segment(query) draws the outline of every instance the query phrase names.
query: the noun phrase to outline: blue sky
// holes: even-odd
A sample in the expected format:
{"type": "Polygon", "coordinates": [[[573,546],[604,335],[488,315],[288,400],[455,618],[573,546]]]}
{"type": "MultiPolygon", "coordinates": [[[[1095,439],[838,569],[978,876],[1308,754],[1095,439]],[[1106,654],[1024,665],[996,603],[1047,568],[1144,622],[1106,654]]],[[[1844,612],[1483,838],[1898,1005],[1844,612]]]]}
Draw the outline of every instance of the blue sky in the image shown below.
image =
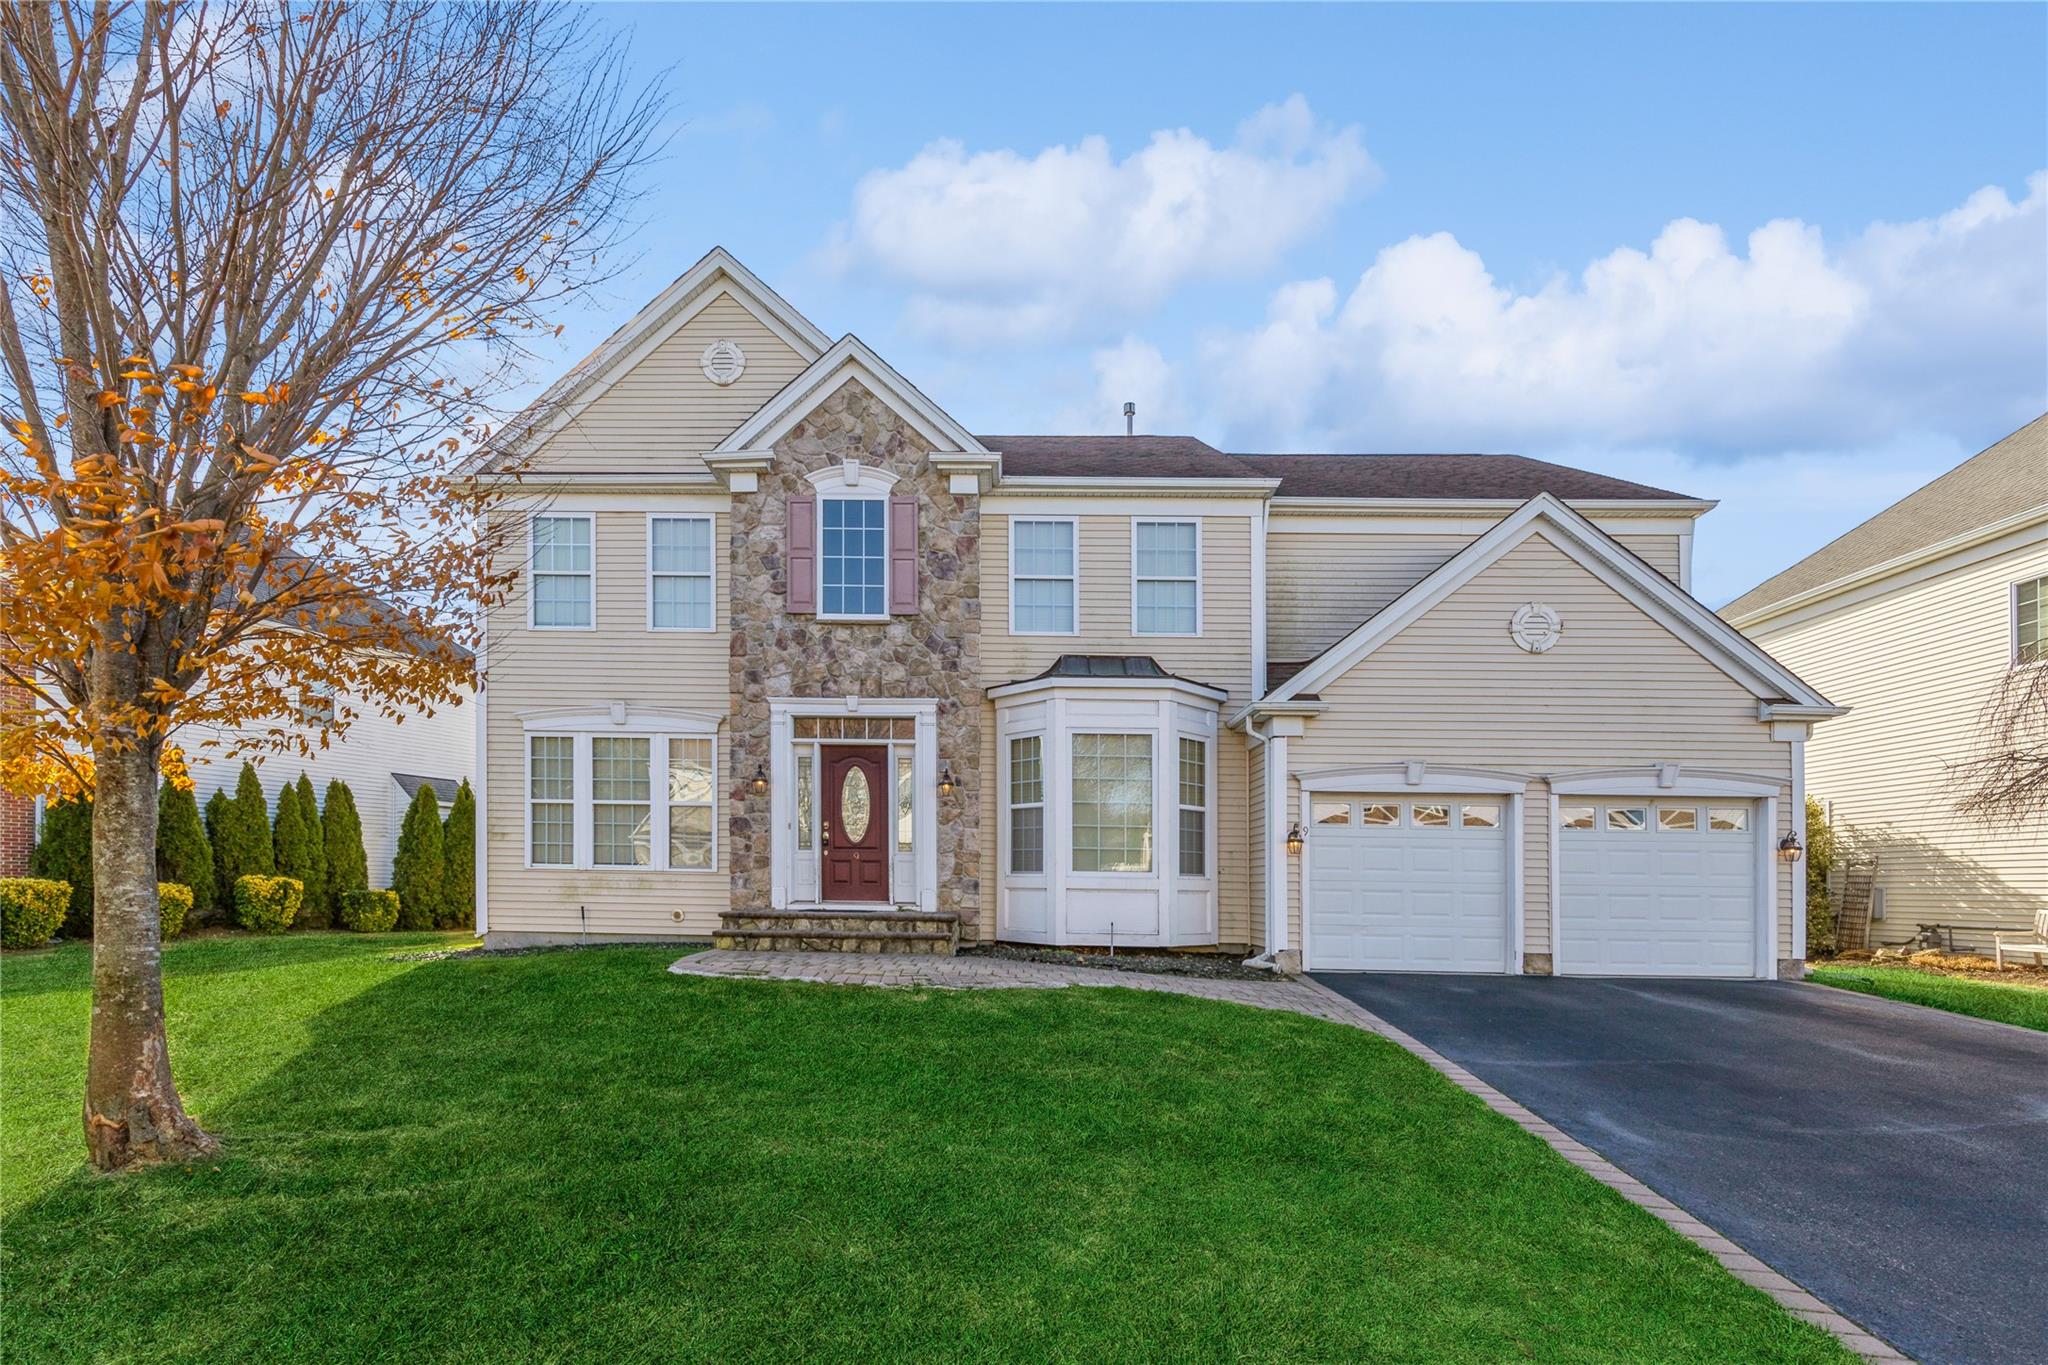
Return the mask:
{"type": "Polygon", "coordinates": [[[2048,407],[2048,6],[696,7],[606,6],[601,22],[630,32],[635,61],[671,91],[674,136],[651,178],[635,266],[570,323],[563,366],[715,243],[730,248],[829,333],[857,332],[974,430],[1117,430],[1122,400],[1139,401],[1145,429],[1190,432],[1230,449],[1516,450],[1724,500],[1700,530],[1696,589],[1724,601],[2048,407]]]}

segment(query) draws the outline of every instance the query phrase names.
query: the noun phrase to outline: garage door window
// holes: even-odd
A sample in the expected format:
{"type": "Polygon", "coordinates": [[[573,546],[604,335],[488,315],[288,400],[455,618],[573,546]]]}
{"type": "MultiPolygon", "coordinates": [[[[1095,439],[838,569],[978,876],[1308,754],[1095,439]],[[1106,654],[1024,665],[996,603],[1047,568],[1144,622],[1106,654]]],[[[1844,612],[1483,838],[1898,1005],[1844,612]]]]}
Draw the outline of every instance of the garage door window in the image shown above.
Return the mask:
{"type": "Polygon", "coordinates": [[[1590,831],[1595,828],[1597,808],[1592,806],[1562,806],[1560,810],[1560,823],[1562,828],[1568,831],[1590,831]]]}
{"type": "Polygon", "coordinates": [[[1461,824],[1463,828],[1499,828],[1502,809],[1498,803],[1486,802],[1468,802],[1461,805],[1461,824]]]}
{"type": "Polygon", "coordinates": [[[1450,809],[1448,805],[1434,804],[1418,804],[1412,807],[1414,824],[1418,827],[1427,828],[1448,828],[1450,824],[1450,809]]]}
{"type": "Polygon", "coordinates": [[[1387,803],[1368,804],[1363,808],[1361,821],[1365,826],[1380,827],[1389,827],[1398,826],[1401,822],[1401,809],[1397,804],[1387,803]]]}
{"type": "Polygon", "coordinates": [[[1648,809],[1640,807],[1611,807],[1607,809],[1605,826],[1609,831],[1620,832],[1632,832],[1644,830],[1648,825],[1648,809]]]}
{"type": "Polygon", "coordinates": [[[1349,802],[1339,801],[1315,800],[1312,807],[1312,819],[1318,825],[1349,825],[1351,806],[1349,802]]]}
{"type": "Polygon", "coordinates": [[[1692,832],[1698,829],[1698,810],[1692,807],[1660,807],[1658,811],[1658,826],[1660,831],[1673,832],[1692,832]]]}
{"type": "Polygon", "coordinates": [[[1748,829],[1749,809],[1741,807],[1709,808],[1709,832],[1741,833],[1748,829]]]}

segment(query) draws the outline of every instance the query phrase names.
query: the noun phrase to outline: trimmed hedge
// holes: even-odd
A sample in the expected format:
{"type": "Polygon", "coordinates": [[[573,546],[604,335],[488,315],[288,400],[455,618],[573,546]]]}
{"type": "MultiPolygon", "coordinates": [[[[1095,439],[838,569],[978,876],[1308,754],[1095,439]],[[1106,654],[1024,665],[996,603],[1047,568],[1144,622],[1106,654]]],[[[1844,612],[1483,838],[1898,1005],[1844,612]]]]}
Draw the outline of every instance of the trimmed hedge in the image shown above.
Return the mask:
{"type": "Polygon", "coordinates": [[[11,948],[37,947],[49,941],[63,922],[74,890],[64,881],[30,877],[26,878],[0,878],[0,947],[11,948]]]}
{"type": "Polygon", "coordinates": [[[443,827],[443,902],[440,923],[443,928],[470,928],[475,924],[475,890],[476,806],[473,791],[465,778],[458,788],[443,827]]]}
{"type": "Polygon", "coordinates": [[[159,882],[157,886],[160,916],[160,937],[166,940],[177,935],[182,931],[193,908],[196,894],[194,888],[174,882],[159,882]]]}
{"type": "Polygon", "coordinates": [[[368,889],[367,859],[361,824],[352,791],[345,782],[335,779],[326,788],[322,820],[327,878],[327,889],[330,900],[338,904],[339,898],[349,892],[368,889]]]}
{"type": "Polygon", "coordinates": [[[166,780],[159,789],[156,858],[159,880],[188,887],[192,896],[191,912],[202,920],[214,909],[216,885],[211,847],[194,793],[189,787],[181,790],[166,780]]]}
{"type": "Polygon", "coordinates": [[[31,856],[29,869],[33,877],[65,883],[69,889],[68,905],[61,928],[66,938],[86,938],[91,936],[94,900],[92,840],[92,807],[89,800],[58,802],[47,806],[40,836],[31,856]]]}
{"type": "Polygon", "coordinates": [[[440,807],[435,791],[424,783],[417,791],[405,814],[393,862],[392,887],[401,898],[400,924],[408,930],[430,930],[441,924],[444,900],[444,852],[440,807]]]}
{"type": "Polygon", "coordinates": [[[396,926],[400,911],[400,898],[396,892],[387,889],[353,890],[341,893],[339,915],[342,926],[352,931],[365,933],[388,932],[396,926]]]}
{"type": "Polygon", "coordinates": [[[304,885],[292,877],[247,875],[238,879],[235,886],[235,908],[237,922],[244,928],[257,932],[280,933],[289,927],[301,907],[304,885]]]}

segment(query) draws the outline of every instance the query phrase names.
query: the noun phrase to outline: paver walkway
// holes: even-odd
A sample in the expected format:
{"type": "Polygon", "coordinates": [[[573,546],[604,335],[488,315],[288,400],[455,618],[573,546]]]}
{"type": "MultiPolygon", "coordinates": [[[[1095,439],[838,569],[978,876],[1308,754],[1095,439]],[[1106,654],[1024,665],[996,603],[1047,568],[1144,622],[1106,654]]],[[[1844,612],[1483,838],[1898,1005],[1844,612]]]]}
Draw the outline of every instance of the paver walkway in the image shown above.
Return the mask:
{"type": "Polygon", "coordinates": [[[1076,986],[1157,991],[1302,1014],[1376,1033],[1405,1048],[1459,1087],[1552,1147],[1568,1161],[1703,1248],[1736,1277],[1767,1294],[1795,1316],[1828,1330],[1857,1354],[1871,1361],[1896,1362],[1910,1359],[1710,1227],[1521,1104],[1366,1009],[1311,979],[1278,977],[1264,981],[1186,977],[980,957],[712,951],[683,956],[668,969],[678,975],[738,979],[791,980],[840,985],[942,989],[1056,989],[1076,986]]]}

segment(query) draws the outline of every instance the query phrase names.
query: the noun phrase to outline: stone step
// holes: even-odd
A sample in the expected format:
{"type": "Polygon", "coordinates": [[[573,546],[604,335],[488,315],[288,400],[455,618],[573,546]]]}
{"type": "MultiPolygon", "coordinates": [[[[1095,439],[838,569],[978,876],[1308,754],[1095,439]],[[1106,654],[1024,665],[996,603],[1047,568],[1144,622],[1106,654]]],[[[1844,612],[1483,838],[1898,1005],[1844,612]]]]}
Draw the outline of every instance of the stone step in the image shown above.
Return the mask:
{"type": "Polygon", "coordinates": [[[839,932],[813,926],[792,925],[776,929],[735,928],[722,926],[712,934],[714,946],[724,950],[774,952],[832,952],[858,954],[954,955],[958,938],[955,932],[871,928],[857,932],[839,932]]]}
{"type": "Polygon", "coordinates": [[[720,915],[721,926],[726,929],[788,933],[792,932],[858,934],[881,930],[894,930],[957,934],[958,916],[950,913],[907,911],[828,911],[726,911],[720,915]]]}

